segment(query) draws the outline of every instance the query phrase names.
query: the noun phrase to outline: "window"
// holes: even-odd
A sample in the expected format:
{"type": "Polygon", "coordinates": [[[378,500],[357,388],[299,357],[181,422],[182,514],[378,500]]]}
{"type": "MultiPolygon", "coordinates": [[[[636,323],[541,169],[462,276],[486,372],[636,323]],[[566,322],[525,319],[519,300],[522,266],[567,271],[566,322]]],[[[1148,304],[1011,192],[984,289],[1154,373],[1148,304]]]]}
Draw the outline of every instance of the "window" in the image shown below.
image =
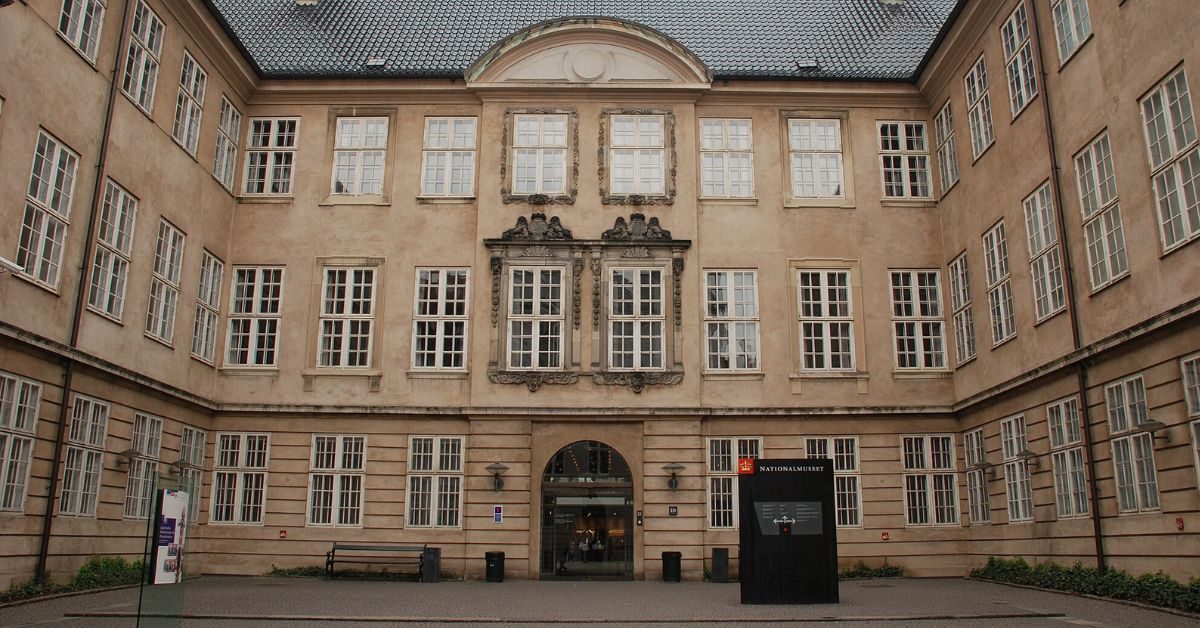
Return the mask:
{"type": "Polygon", "coordinates": [[[207,74],[185,49],[182,63],[179,92],[177,97],[175,117],[172,131],[172,135],[190,154],[195,155],[197,145],[207,78],[207,74]]]}
{"type": "Polygon", "coordinates": [[[861,484],[859,462],[858,441],[857,437],[821,437],[819,438],[806,438],[806,458],[832,459],[834,463],[836,526],[841,527],[861,527],[861,484]]]}
{"type": "Polygon", "coordinates": [[[510,271],[509,331],[508,369],[517,370],[557,370],[563,368],[563,334],[565,325],[563,303],[563,268],[544,268],[512,267],[510,271]]]}
{"type": "Polygon", "coordinates": [[[1039,322],[1065,309],[1066,305],[1061,255],[1049,182],[1023,201],[1027,238],[1030,254],[1036,317],[1039,322]]]}
{"type": "Polygon", "coordinates": [[[251,119],[249,127],[248,144],[245,168],[244,193],[248,195],[290,195],[292,190],[292,178],[298,134],[298,119],[251,119]]]}
{"type": "Polygon", "coordinates": [[[939,275],[936,270],[891,271],[892,319],[895,345],[896,365],[897,369],[945,369],[946,363],[939,275]]]}
{"type": "Polygon", "coordinates": [[[929,161],[925,124],[921,122],[879,122],[878,126],[883,194],[884,198],[928,198],[932,196],[930,180],[929,161]]]}
{"type": "Polygon", "coordinates": [[[1141,102],[1142,116],[1148,148],[1155,197],[1159,215],[1160,234],[1166,252],[1200,236],[1200,147],[1196,147],[1197,135],[1190,95],[1184,70],[1180,69],[1153,89],[1141,102]]]}
{"type": "Polygon", "coordinates": [[[1072,397],[1047,405],[1047,420],[1049,429],[1054,471],[1054,481],[1057,509],[1059,518],[1088,515],[1088,503],[1084,451],[1082,445],[1082,428],[1079,413],[1079,403],[1077,398],[1072,397]]]}
{"type": "Polygon", "coordinates": [[[95,62],[105,9],[105,0],[64,0],[58,30],[91,64],[95,62]]]}
{"type": "Polygon", "coordinates": [[[788,120],[792,197],[797,198],[844,198],[841,123],[841,119],[802,119],[794,118],[788,120]]]}
{"type": "Polygon", "coordinates": [[[180,490],[187,492],[189,500],[188,518],[194,522],[198,522],[198,511],[201,495],[203,470],[205,453],[206,435],[204,431],[185,426],[182,431],[182,437],[180,455],[181,464],[180,475],[180,490]]]}
{"type": "Polygon", "coordinates": [[[1093,292],[1128,274],[1128,264],[1113,163],[1108,135],[1106,131],[1075,158],[1084,232],[1089,265],[1089,275],[1093,292]]]}
{"type": "Polygon", "coordinates": [[[1087,0],[1052,0],[1052,11],[1058,45],[1058,50],[1060,61],[1065,63],[1083,44],[1092,35],[1092,29],[1087,0]]]}
{"type": "Polygon", "coordinates": [[[799,293],[799,320],[802,355],[801,368],[808,371],[853,370],[855,365],[850,287],[850,272],[846,270],[811,270],[803,269],[798,271],[799,293]]]}
{"type": "Polygon", "coordinates": [[[1182,379],[1188,416],[1200,416],[1200,354],[1185,358],[1181,361],[1182,379]]]}
{"type": "Polygon", "coordinates": [[[1011,111],[1014,119],[1037,94],[1037,83],[1035,72],[1033,55],[1026,9],[1022,0],[1001,28],[1001,34],[1009,86],[1011,111]]]}
{"type": "Polygon", "coordinates": [[[1118,502],[1120,512],[1134,512],[1159,509],[1159,499],[1156,476],[1156,467],[1153,454],[1153,434],[1137,429],[1149,419],[1143,379],[1140,374],[1126,379],[1107,385],[1105,391],[1110,433],[1113,437],[1111,443],[1118,502]]]}
{"type": "Polygon", "coordinates": [[[1025,419],[1022,414],[1004,419],[1001,423],[1001,437],[1009,522],[1033,521],[1032,492],[1028,458],[1032,456],[1028,449],[1025,419]]]}
{"type": "Polygon", "coordinates": [[[65,515],[94,516],[96,512],[109,414],[109,405],[102,401],[81,395],[76,395],[74,400],[60,496],[59,513],[65,515]]]}
{"type": "Polygon", "coordinates": [[[0,371],[0,511],[11,512],[23,512],[41,397],[41,385],[0,371]]]}
{"type": "Polygon", "coordinates": [[[749,198],[753,196],[752,124],[750,119],[700,119],[701,131],[701,196],[717,198],[749,198]]]}
{"type": "Polygon", "coordinates": [[[415,307],[413,325],[413,369],[465,369],[467,338],[468,302],[469,286],[467,268],[418,268],[417,273],[415,307]]]}
{"type": "Polygon", "coordinates": [[[965,252],[954,259],[949,266],[949,273],[951,285],[951,302],[952,306],[956,349],[957,362],[960,366],[976,356],[975,332],[973,321],[973,310],[969,282],[967,258],[965,252]]]}
{"type": "Polygon", "coordinates": [[[350,195],[377,195],[382,193],[383,178],[388,137],[388,117],[368,117],[364,118],[337,118],[332,193],[350,195]]]}
{"type": "Polygon", "coordinates": [[[79,156],[44,131],[39,132],[28,189],[16,263],[22,268],[25,275],[53,290],[57,288],[63,251],[71,208],[71,198],[73,193],[79,156]]]}
{"type": "Polygon", "coordinates": [[[994,133],[986,69],[983,56],[981,56],[964,78],[967,107],[968,107],[973,159],[978,159],[983,152],[994,143],[994,133]]]}
{"type": "Polygon", "coordinates": [[[324,271],[323,302],[321,313],[318,366],[327,367],[365,368],[371,365],[371,345],[374,314],[375,269],[360,267],[326,267],[324,271]]]}
{"type": "Polygon", "coordinates": [[[762,437],[722,437],[707,439],[708,455],[708,517],[710,529],[736,529],[738,525],[737,472],[737,460],[742,458],[759,459],[762,454],[762,437]]]}
{"type": "Polygon", "coordinates": [[[119,321],[122,315],[129,268],[137,205],[137,199],[111,180],[106,180],[105,194],[102,206],[88,300],[88,308],[119,321]]]}
{"type": "Polygon", "coordinates": [[[182,258],[185,241],[184,234],[164,219],[160,223],[157,241],[153,275],[150,288],[146,326],[146,334],[168,344],[172,342],[178,300],[182,258]]]}
{"type": "Polygon", "coordinates": [[[461,517],[464,445],[462,436],[412,436],[409,445],[408,511],[406,527],[426,527],[457,528],[461,527],[461,517]]]}
{"type": "Polygon", "coordinates": [[[165,29],[163,23],[143,0],[138,0],[132,16],[131,33],[122,83],[122,91],[147,113],[151,113],[159,67],[161,50],[165,29]]]}
{"type": "Polygon", "coordinates": [[[942,193],[945,194],[959,179],[956,142],[954,133],[951,104],[948,100],[935,119],[935,136],[938,147],[938,162],[942,193]]]}
{"type": "Polygon", "coordinates": [[[953,437],[949,435],[915,435],[901,437],[906,524],[912,526],[935,525],[957,525],[958,521],[953,437]]]}
{"type": "Polygon", "coordinates": [[[988,480],[986,475],[990,465],[986,462],[984,433],[982,428],[964,433],[964,451],[967,468],[967,483],[970,518],[972,524],[990,523],[990,504],[988,480]]]}
{"type": "Polygon", "coordinates": [[[362,522],[366,436],[314,435],[312,443],[311,466],[309,481],[308,525],[361,526],[362,522]]]}
{"type": "Polygon", "coordinates": [[[197,298],[195,322],[191,353],[195,357],[210,364],[214,361],[216,336],[219,318],[219,307],[223,276],[223,262],[206,250],[203,253],[197,298]]]}
{"type": "Polygon", "coordinates": [[[989,309],[991,320],[993,346],[997,345],[1015,336],[1016,332],[1011,290],[1011,278],[1004,225],[1002,220],[983,236],[984,256],[987,276],[989,309]]]}
{"type": "Polygon", "coordinates": [[[708,371],[759,371],[759,320],[757,289],[757,270],[714,270],[705,272],[706,323],[706,363],[708,371]]]}
{"type": "Polygon", "coordinates": [[[278,339],[281,316],[283,277],[283,267],[235,267],[233,287],[230,302],[229,330],[226,351],[226,365],[233,366],[272,367],[276,365],[278,339]]]}
{"type": "Polygon", "coordinates": [[[663,270],[656,268],[612,268],[610,272],[611,285],[609,319],[610,333],[609,367],[613,370],[658,370],[664,368],[664,334],[665,318],[663,294],[663,270]]]}
{"type": "Polygon", "coordinates": [[[557,195],[566,193],[566,167],[568,114],[515,114],[513,118],[513,150],[512,194],[517,195],[540,194],[557,195]]]}
{"type": "MultiPolygon", "coordinates": [[[[426,196],[472,196],[476,155],[476,117],[439,118],[425,118],[424,142],[421,195],[426,196]]],[[[385,123],[382,142],[386,142],[386,118],[385,123]]]]}
{"type": "Polygon", "coordinates": [[[234,433],[218,433],[211,500],[210,523],[249,524],[262,524],[264,516],[269,452],[269,438],[267,434],[234,433]]]}
{"type": "Polygon", "coordinates": [[[222,96],[220,113],[213,167],[213,176],[231,191],[233,190],[236,167],[238,140],[242,115],[226,97],[222,96]]]}
{"type": "Polygon", "coordinates": [[[135,415],[130,449],[134,452],[130,457],[124,508],[124,517],[144,519],[150,516],[154,500],[154,494],[158,473],[158,462],[161,447],[163,424],[163,419],[139,413],[135,415]]]}
{"type": "Polygon", "coordinates": [[[611,115],[611,146],[610,150],[611,164],[609,185],[612,195],[640,194],[645,195],[665,195],[665,124],[663,115],[611,115]]]}

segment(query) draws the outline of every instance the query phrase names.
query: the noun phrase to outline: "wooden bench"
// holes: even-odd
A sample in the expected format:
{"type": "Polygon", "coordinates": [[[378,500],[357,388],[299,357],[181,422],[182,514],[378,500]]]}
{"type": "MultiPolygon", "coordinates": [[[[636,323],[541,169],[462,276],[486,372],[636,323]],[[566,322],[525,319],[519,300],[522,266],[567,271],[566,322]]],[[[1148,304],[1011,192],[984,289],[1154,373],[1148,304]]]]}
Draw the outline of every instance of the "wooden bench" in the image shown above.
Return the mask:
{"type": "Polygon", "coordinates": [[[415,567],[417,576],[423,579],[426,546],[363,544],[349,544],[334,542],[326,557],[326,577],[334,577],[334,564],[341,563],[376,565],[393,565],[409,567],[415,567]]]}

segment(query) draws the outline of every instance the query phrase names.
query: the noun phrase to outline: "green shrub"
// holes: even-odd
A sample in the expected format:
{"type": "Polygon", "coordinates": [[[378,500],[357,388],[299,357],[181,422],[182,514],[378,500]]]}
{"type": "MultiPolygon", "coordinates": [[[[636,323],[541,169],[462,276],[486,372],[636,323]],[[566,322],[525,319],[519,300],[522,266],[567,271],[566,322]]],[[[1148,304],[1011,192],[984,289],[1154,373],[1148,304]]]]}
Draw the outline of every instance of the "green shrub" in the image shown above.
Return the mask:
{"type": "Polygon", "coordinates": [[[83,590],[137,584],[141,581],[144,567],[144,563],[140,561],[131,563],[122,557],[104,556],[93,556],[82,566],[69,585],[72,590],[83,590]]]}
{"type": "Polygon", "coordinates": [[[1102,574],[1096,569],[1076,563],[1070,568],[1047,562],[1031,567],[1021,558],[1009,559],[990,557],[986,565],[971,571],[971,577],[987,580],[1025,585],[1054,590],[1086,594],[1193,612],[1200,612],[1200,579],[1193,579],[1187,584],[1182,584],[1162,572],[1132,576],[1121,570],[1112,569],[1102,574]]]}
{"type": "Polygon", "coordinates": [[[840,571],[839,578],[844,580],[855,579],[899,577],[904,576],[904,571],[902,567],[886,565],[886,563],[880,567],[870,567],[861,560],[853,566],[840,571]]]}
{"type": "Polygon", "coordinates": [[[325,568],[317,566],[310,566],[290,568],[278,568],[272,564],[272,570],[267,574],[271,576],[292,578],[311,577],[323,577],[325,574],[325,568]]]}

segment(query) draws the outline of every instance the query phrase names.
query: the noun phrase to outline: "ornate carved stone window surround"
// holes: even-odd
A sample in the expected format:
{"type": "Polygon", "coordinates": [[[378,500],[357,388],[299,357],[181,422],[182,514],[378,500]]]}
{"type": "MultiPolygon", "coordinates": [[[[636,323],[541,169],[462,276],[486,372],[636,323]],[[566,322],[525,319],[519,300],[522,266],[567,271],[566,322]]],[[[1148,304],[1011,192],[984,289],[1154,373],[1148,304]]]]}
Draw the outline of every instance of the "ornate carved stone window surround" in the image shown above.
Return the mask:
{"type": "Polygon", "coordinates": [[[673,205],[676,190],[677,155],[675,132],[675,115],[672,109],[640,109],[606,108],[601,111],[599,130],[598,169],[602,204],[633,205],[673,205]],[[617,182],[618,169],[628,169],[632,177],[631,181],[617,182]],[[654,170],[656,164],[661,176],[653,175],[644,178],[645,172],[654,170]]]}
{"type": "Polygon", "coordinates": [[[501,195],[504,203],[527,202],[534,205],[559,204],[575,204],[579,174],[579,115],[574,107],[554,108],[506,108],[501,144],[501,195]]]}

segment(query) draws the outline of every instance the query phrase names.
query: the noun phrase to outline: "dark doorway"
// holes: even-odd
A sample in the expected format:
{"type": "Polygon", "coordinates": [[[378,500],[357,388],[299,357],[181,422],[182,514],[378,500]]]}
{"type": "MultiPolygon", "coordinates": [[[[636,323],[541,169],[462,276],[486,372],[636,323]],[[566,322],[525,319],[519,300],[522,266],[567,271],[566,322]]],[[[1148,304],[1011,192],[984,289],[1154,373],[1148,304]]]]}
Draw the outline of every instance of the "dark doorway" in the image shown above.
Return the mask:
{"type": "Polygon", "coordinates": [[[542,496],[541,578],[546,579],[633,579],[633,489],[631,473],[624,459],[608,445],[594,441],[579,441],[561,449],[550,460],[543,475],[542,496]]]}

